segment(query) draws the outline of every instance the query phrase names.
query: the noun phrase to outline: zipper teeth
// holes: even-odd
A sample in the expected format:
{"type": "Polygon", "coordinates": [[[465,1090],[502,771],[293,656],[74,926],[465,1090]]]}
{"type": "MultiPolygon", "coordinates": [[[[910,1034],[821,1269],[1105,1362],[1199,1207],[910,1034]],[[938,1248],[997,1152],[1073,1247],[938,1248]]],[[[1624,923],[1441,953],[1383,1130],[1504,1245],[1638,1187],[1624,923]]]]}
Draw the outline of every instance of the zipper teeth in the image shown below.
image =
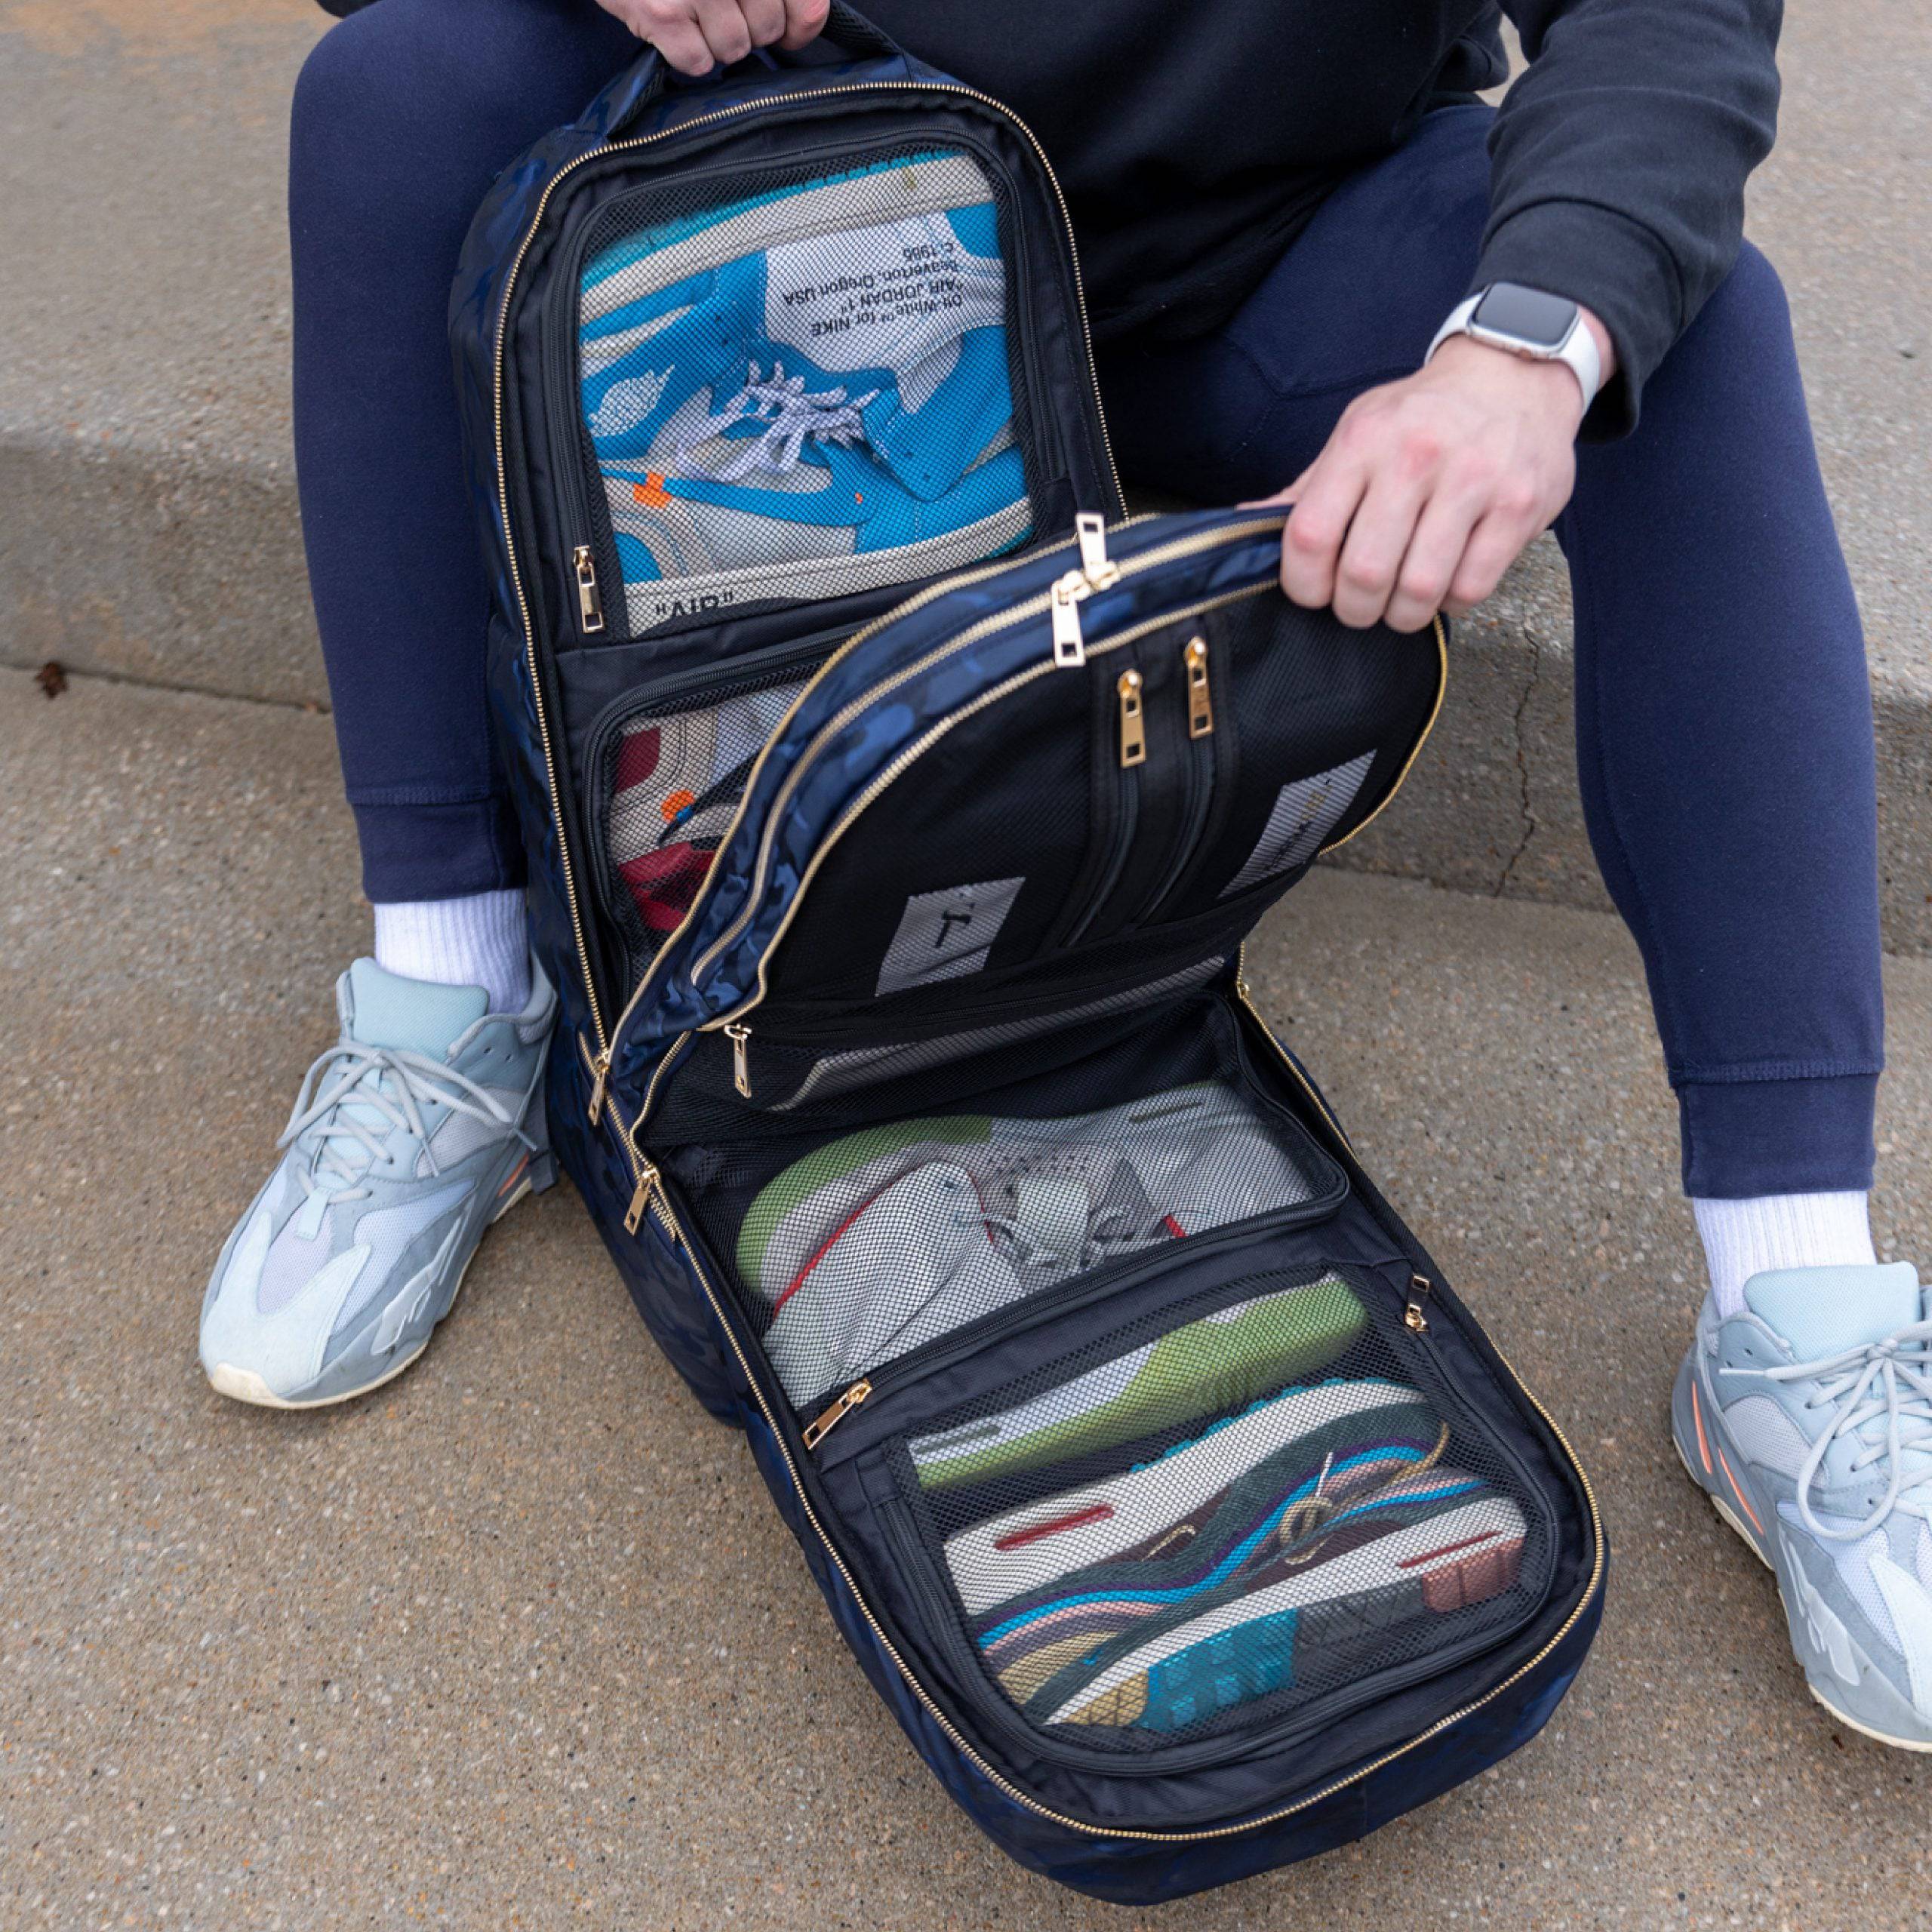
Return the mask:
{"type": "MultiPolygon", "coordinates": [[[[1006,611],[983,618],[918,661],[854,697],[820,731],[801,755],[768,814],[769,823],[758,854],[744,910],[689,970],[693,981],[737,937],[755,915],[782,811],[803,778],[806,766],[820,749],[871,704],[906,681],[988,637],[1043,614],[1052,603],[1051,591],[1041,592],[1006,611]]],[[[1271,517],[1254,523],[1200,534],[1160,546],[1121,565],[1121,577],[1213,548],[1275,525],[1278,519],[1271,517]]],[[[1152,618],[1087,647],[1088,656],[1097,655],[1232,598],[1226,595],[1152,618]]],[[[1257,595],[1270,587],[1270,579],[1232,595],[1257,595]]],[[[1044,668],[1058,669],[1057,660],[1049,658],[1044,668]]],[[[741,813],[751,795],[749,785],[741,813]]],[[[726,839],[737,829],[735,819],[726,839]]]]}
{"type": "Polygon", "coordinates": [[[820,1521],[802,1481],[789,1442],[697,1254],[688,1243],[660,1186],[651,1201],[699,1281],[779,1450],[801,1509],[873,1636],[932,1719],[956,1749],[1000,1791],[1029,1811],[1061,1826],[1091,1836],[1165,1844],[1207,1841],[1244,1835],[1294,1815],[1371,1775],[1480,1710],[1536,1669],[1558,1646],[1583,1616],[1600,1587],[1604,1564],[1601,1524],[1595,1492],[1561,1429],[1499,1350],[1495,1351],[1511,1378],[1555,1435],[1583,1485],[1592,1526],[1594,1563],[1585,1589],[1560,1627],[1538,1651],[1491,1690],[1438,1720],[1413,1738],[1296,1803],[1238,1824],[1182,1832],[1095,1825],[1054,1810],[1009,1781],[977,1751],[936,1703],[879,1623],[841,1554],[820,1521]]]}
{"type": "Polygon", "coordinates": [[[518,559],[509,506],[504,434],[503,383],[506,352],[504,328],[517,278],[555,186],[565,177],[561,173],[546,188],[511,266],[497,318],[497,336],[494,364],[494,426],[499,512],[503,522],[506,553],[525,635],[526,653],[553,821],[558,841],[568,905],[582,977],[600,1057],[608,1051],[608,1041],[590,964],[561,798],[552,740],[537,663],[534,623],[518,559]]]}
{"type": "Polygon", "coordinates": [[[1356,1153],[1352,1140],[1310,1081],[1278,1041],[1251,995],[1245,974],[1245,940],[1236,949],[1235,994],[1297,1085],[1352,1156],[1356,1153]]]}
{"type": "MultiPolygon", "coordinates": [[[[712,1031],[755,1008],[767,995],[769,964],[791,927],[808,890],[823,863],[854,822],[908,768],[956,725],[1039,677],[1061,668],[1051,657],[1011,677],[942,720],[894,758],[848,806],[830,833],[817,848],[775,933],[761,954],[758,978],[752,997],[734,1009],[705,1023],[702,1030],[712,1031]]],[[[1265,592],[1273,586],[1270,579],[1152,619],[1086,647],[1089,659],[1126,645],[1150,632],[1265,592]]],[[[775,825],[780,808],[775,805],[771,816],[775,825]]],[[[960,641],[961,646],[972,637],[970,631],[960,641]]]]}
{"type": "MultiPolygon", "coordinates": [[[[504,325],[521,267],[558,186],[578,169],[598,157],[633,150],[758,109],[765,103],[752,101],[723,109],[655,134],[600,145],[570,162],[547,183],[512,263],[498,312],[493,383],[494,426],[499,507],[503,521],[506,554],[522,623],[553,819],[557,830],[573,934],[600,1055],[608,1052],[610,1042],[592,976],[561,809],[553,745],[536,663],[534,627],[517,556],[509,503],[503,429],[503,382],[506,346],[504,325]]],[[[881,81],[818,88],[795,100],[857,91],[908,91],[949,92],[970,97],[990,109],[1017,129],[1029,144],[1051,189],[1070,245],[1072,220],[1063,189],[1041,143],[1029,126],[995,98],[956,83],[881,81]]],[[[1091,327],[1078,256],[1070,252],[1069,257],[1091,386],[1097,395],[1091,327]]],[[[1104,414],[1097,411],[1104,453],[1116,503],[1122,498],[1119,475],[1104,414]]],[[[635,995],[619,1018],[620,1028],[635,1001],[635,995]]]]}

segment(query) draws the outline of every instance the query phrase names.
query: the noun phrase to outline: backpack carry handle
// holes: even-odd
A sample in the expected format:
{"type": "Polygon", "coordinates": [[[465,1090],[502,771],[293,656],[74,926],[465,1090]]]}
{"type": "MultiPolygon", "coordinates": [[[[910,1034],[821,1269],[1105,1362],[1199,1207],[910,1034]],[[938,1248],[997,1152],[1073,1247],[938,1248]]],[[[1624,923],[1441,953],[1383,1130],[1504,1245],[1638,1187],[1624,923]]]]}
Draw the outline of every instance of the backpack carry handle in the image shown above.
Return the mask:
{"type": "MultiPolygon", "coordinates": [[[[649,47],[638,61],[606,94],[622,103],[605,131],[606,138],[617,138],[666,91],[669,69],[656,47],[649,47]]],[[[892,38],[841,0],[831,0],[826,23],[812,46],[826,42],[851,55],[879,59],[904,58],[903,51],[892,38]]],[[[788,60],[788,54],[774,48],[756,50],[748,59],[762,56],[777,63],[788,60]]]]}

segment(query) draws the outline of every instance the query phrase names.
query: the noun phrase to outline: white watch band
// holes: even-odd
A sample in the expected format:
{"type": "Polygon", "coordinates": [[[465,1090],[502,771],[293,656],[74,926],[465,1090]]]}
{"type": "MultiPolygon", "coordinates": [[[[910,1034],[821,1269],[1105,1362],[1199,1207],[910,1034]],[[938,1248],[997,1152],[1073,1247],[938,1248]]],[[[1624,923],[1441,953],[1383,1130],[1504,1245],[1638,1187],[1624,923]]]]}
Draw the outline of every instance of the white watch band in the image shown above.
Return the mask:
{"type": "Polygon", "coordinates": [[[1553,350],[1543,350],[1524,343],[1519,338],[1504,336],[1471,325],[1472,318],[1487,290],[1463,299],[1450,313],[1431,343],[1423,360],[1426,365],[1447,339],[1462,334],[1531,359],[1560,361],[1569,368],[1579,383],[1586,414],[1602,386],[1601,358],[1594,337],[1579,313],[1563,341],[1553,350]]]}

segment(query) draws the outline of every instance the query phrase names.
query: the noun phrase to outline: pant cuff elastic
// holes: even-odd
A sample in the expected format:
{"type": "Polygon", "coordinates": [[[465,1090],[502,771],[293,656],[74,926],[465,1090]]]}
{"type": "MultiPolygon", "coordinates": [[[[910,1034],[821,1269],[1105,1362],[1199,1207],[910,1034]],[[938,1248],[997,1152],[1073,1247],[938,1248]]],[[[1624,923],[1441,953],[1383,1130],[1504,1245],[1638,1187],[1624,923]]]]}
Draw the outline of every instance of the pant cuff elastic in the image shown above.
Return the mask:
{"type": "Polygon", "coordinates": [[[1684,1190],[1694,1198],[1744,1198],[1770,1195],[1870,1189],[1874,1169],[1873,1120],[1878,1077],[1875,1075],[1734,1082],[1688,1082],[1678,1088],[1684,1190]]]}
{"type": "Polygon", "coordinates": [[[524,854],[514,812],[506,797],[454,804],[353,804],[362,858],[364,891],[373,903],[448,899],[521,886],[525,880],[524,854]]]}

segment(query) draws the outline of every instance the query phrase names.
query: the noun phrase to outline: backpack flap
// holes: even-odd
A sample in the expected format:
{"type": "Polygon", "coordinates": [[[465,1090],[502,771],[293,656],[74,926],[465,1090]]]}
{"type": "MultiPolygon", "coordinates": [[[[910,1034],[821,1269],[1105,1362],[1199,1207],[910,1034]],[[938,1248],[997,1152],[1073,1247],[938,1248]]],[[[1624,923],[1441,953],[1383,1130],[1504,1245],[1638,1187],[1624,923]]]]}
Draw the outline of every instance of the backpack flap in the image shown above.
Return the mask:
{"type": "Polygon", "coordinates": [[[1074,545],[961,586],[863,635],[808,685],[756,764],[734,826],[688,922],[659,958],[620,1048],[641,1057],[677,1033],[751,1023],[861,1043],[924,1025],[1077,1006],[1223,956],[1318,854],[1364,823],[1399,782],[1436,710],[1444,679],[1441,635],[1355,631],[1291,604],[1278,589],[1280,513],[1220,512],[1140,520],[1111,533],[1071,623],[1078,648],[1054,645],[1074,545]]]}

